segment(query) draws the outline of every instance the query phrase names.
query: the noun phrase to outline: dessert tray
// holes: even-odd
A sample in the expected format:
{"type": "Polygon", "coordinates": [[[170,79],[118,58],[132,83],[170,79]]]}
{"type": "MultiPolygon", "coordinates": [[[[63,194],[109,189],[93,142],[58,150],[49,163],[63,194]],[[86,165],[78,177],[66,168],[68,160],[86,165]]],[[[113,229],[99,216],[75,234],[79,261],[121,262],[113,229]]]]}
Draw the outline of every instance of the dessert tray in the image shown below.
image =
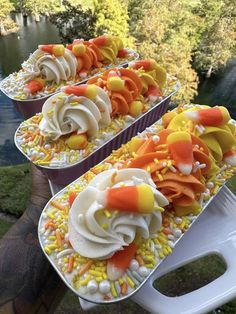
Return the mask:
{"type": "Polygon", "coordinates": [[[28,118],[41,111],[43,103],[52,95],[60,91],[61,87],[68,85],[76,85],[85,83],[91,78],[106,71],[107,69],[115,66],[120,67],[126,67],[130,61],[138,59],[139,55],[136,51],[124,47],[122,39],[108,35],[105,35],[86,41],[77,38],[73,43],[65,46],[61,44],[45,45],[39,45],[37,50],[23,63],[20,71],[13,73],[0,82],[0,89],[7,97],[11,99],[17,110],[22,114],[24,118],[28,118]]]}
{"type": "Polygon", "coordinates": [[[102,162],[91,169],[54,196],[45,207],[40,218],[38,230],[40,244],[45,254],[66,285],[81,298],[94,303],[110,303],[120,301],[129,297],[136,293],[152,275],[160,264],[172,251],[177,243],[216,195],[224,184],[235,172],[235,122],[231,120],[226,108],[194,105],[186,105],[167,113],[157,122],[117,150],[102,162]]]}
{"type": "MultiPolygon", "coordinates": [[[[159,95],[154,95],[153,90],[149,91],[149,84],[153,88],[156,82],[144,69],[139,70],[140,79],[135,73],[132,68],[122,69],[115,68],[107,71],[103,76],[98,76],[90,80],[87,85],[82,85],[73,89],[73,87],[66,87],[64,92],[51,97],[45,102],[42,112],[25,121],[20,125],[15,134],[15,143],[17,147],[25,156],[42,170],[46,174],[49,179],[58,184],[68,184],[77,178],[94,165],[100,162],[114,149],[116,149],[126,142],[139,131],[142,131],[149,126],[164,114],[168,108],[169,103],[172,96],[178,90],[180,86],[179,82],[173,77],[167,77],[167,82],[159,95]],[[90,138],[83,137],[87,145],[79,147],[69,146],[67,144],[75,135],[70,136],[64,135],[54,141],[49,141],[45,134],[43,136],[40,128],[43,120],[49,116],[55,108],[54,103],[58,104],[64,102],[67,111],[72,108],[78,111],[82,109],[82,102],[77,108],[74,100],[78,100],[77,95],[82,96],[80,101],[87,102],[92,100],[97,107],[101,106],[101,97],[107,107],[100,108],[103,112],[103,123],[96,134],[91,134],[90,138]],[[139,87],[140,93],[132,94],[126,89],[119,91],[113,89],[117,87],[111,86],[107,83],[103,86],[100,81],[105,82],[104,75],[108,77],[107,82],[122,82],[122,78],[129,81],[139,79],[136,83],[139,87]],[[106,114],[111,115],[111,118],[105,117],[105,110],[110,111],[106,114]],[[93,92],[97,95],[94,101],[93,92]],[[116,77],[117,72],[122,77],[116,77]],[[73,102],[70,97],[75,97],[73,102]],[[107,91],[107,85],[111,90],[107,91]],[[105,95],[104,91],[107,93],[108,97],[105,95]]],[[[69,118],[67,113],[63,116],[69,118]]],[[[135,64],[143,61],[137,61],[135,64]]],[[[159,69],[157,65],[157,73],[159,69]]],[[[132,87],[134,83],[130,83],[132,87]]],[[[143,60],[147,63],[148,60],[143,60]]]]}

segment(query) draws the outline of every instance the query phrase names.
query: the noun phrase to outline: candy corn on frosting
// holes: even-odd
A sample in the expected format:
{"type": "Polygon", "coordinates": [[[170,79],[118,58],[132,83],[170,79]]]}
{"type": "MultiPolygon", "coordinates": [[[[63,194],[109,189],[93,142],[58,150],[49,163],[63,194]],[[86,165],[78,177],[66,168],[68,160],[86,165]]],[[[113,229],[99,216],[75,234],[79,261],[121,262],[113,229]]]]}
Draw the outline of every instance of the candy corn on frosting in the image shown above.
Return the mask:
{"type": "Polygon", "coordinates": [[[137,58],[138,54],[131,50],[124,48],[124,44],[120,38],[109,35],[102,35],[102,36],[86,41],[79,39],[74,40],[72,44],[65,45],[57,44],[39,45],[37,50],[31,54],[28,60],[23,63],[20,71],[12,74],[2,81],[1,88],[9,97],[18,100],[22,100],[39,99],[47,96],[60,90],[61,87],[68,84],[71,85],[76,84],[102,72],[108,67],[121,65],[137,58]]]}
{"type": "MultiPolygon", "coordinates": [[[[143,66],[141,69],[134,69],[135,62],[129,67],[125,69],[121,68],[115,68],[108,70],[95,78],[91,79],[88,83],[77,86],[67,86],[63,88],[61,93],[51,96],[44,104],[41,113],[23,122],[18,129],[16,133],[15,140],[17,146],[29,159],[38,165],[46,167],[55,168],[70,166],[81,161],[114,137],[118,133],[135,122],[136,119],[140,117],[154,106],[168,94],[168,89],[174,81],[167,80],[166,72],[153,59],[152,64],[153,68],[145,70],[143,66]]],[[[143,60],[143,64],[150,63],[150,60],[143,60]]]]}
{"type": "Polygon", "coordinates": [[[68,186],[51,199],[43,211],[39,223],[39,237],[43,250],[66,283],[76,293],[87,300],[102,303],[118,301],[130,296],[137,291],[166,256],[170,254],[176,243],[191,225],[224,183],[235,173],[236,168],[235,143],[235,122],[231,118],[226,108],[220,106],[212,108],[198,105],[185,105],[165,114],[162,119],[132,139],[98,165],[92,168],[81,177],[68,186]]]}

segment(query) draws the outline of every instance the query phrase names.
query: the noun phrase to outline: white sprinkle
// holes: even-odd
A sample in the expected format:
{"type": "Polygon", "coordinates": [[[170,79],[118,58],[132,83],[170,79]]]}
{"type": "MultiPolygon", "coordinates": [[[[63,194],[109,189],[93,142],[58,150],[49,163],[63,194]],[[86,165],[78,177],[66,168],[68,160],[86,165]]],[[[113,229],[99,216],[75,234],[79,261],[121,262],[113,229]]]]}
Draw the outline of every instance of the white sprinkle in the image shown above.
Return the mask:
{"type": "Polygon", "coordinates": [[[178,228],[174,228],[176,229],[173,229],[173,235],[177,238],[178,238],[182,235],[182,231],[178,228]]]}

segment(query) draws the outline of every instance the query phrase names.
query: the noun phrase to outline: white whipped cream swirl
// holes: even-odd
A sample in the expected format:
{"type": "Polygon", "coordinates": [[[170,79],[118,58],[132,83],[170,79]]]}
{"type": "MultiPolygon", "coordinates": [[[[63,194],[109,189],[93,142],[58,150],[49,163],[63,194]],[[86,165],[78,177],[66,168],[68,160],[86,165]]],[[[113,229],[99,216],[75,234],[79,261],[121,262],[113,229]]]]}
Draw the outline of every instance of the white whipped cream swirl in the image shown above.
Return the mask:
{"type": "Polygon", "coordinates": [[[63,93],[51,96],[44,104],[42,109],[43,117],[39,125],[39,128],[42,135],[56,141],[60,136],[71,133],[75,131],[79,134],[86,133],[89,137],[93,137],[97,135],[99,128],[109,125],[111,121],[110,115],[111,111],[111,103],[109,98],[105,91],[101,87],[97,87],[97,95],[94,100],[88,98],[83,96],[68,95],[63,93]]]}
{"type": "Polygon", "coordinates": [[[36,77],[41,76],[47,81],[51,81],[56,82],[58,85],[62,79],[66,81],[69,79],[74,79],[76,75],[77,62],[76,58],[70,50],[66,49],[64,56],[57,57],[41,50],[37,49],[30,57],[27,61],[22,64],[22,68],[23,68],[25,72],[24,76],[30,81],[36,77]]]}
{"type": "Polygon", "coordinates": [[[115,169],[105,171],[99,174],[88,184],[87,188],[80,193],[75,200],[70,210],[69,217],[69,239],[72,246],[79,254],[86,257],[96,259],[106,259],[112,256],[115,252],[132,243],[137,234],[144,238],[148,238],[152,234],[159,230],[162,224],[162,217],[160,212],[155,210],[150,214],[134,214],[119,211],[118,214],[113,214],[109,219],[102,213],[103,207],[99,202],[99,193],[111,187],[128,186],[138,185],[144,183],[148,184],[152,189],[155,199],[155,206],[166,206],[168,201],[156,188],[154,183],[151,178],[149,173],[141,169],[132,168],[130,169],[115,170],[115,169]],[[105,230],[102,226],[107,223],[107,227],[105,230]],[[114,181],[114,174],[116,171],[115,182],[114,181]]]}

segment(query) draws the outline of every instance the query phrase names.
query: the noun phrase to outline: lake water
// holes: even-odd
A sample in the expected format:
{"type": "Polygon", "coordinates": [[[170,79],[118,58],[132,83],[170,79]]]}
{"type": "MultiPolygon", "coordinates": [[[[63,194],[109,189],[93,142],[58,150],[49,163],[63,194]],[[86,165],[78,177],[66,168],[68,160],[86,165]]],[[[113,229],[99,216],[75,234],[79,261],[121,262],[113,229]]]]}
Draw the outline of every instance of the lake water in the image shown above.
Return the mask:
{"type": "MultiPolygon", "coordinates": [[[[11,73],[19,70],[22,62],[28,58],[29,54],[37,49],[38,44],[58,43],[60,40],[56,27],[49,22],[47,18],[43,17],[42,18],[40,23],[36,23],[32,17],[25,18],[20,14],[16,14],[14,18],[20,28],[18,33],[9,35],[4,37],[0,37],[0,80],[7,76],[11,73]]],[[[16,130],[22,120],[21,116],[15,110],[10,100],[0,92],[0,166],[7,165],[11,165],[21,163],[27,160],[18,151],[15,147],[13,137],[16,130]]]]}
{"type": "MultiPolygon", "coordinates": [[[[39,44],[56,43],[60,42],[57,29],[49,22],[47,18],[43,17],[40,23],[36,23],[31,17],[24,19],[20,13],[14,16],[16,21],[21,27],[17,34],[11,34],[4,37],[0,37],[0,80],[15,71],[19,70],[22,62],[28,58],[29,54],[35,50],[39,44]]],[[[205,80],[200,84],[198,97],[193,101],[200,104],[219,105],[224,105],[228,106],[234,118],[236,118],[236,60],[229,63],[225,69],[220,75],[214,76],[209,80],[205,80]]],[[[10,101],[0,92],[0,166],[7,165],[11,165],[21,163],[27,160],[18,151],[15,147],[13,137],[16,129],[22,120],[20,116],[16,111],[10,101]]]]}

